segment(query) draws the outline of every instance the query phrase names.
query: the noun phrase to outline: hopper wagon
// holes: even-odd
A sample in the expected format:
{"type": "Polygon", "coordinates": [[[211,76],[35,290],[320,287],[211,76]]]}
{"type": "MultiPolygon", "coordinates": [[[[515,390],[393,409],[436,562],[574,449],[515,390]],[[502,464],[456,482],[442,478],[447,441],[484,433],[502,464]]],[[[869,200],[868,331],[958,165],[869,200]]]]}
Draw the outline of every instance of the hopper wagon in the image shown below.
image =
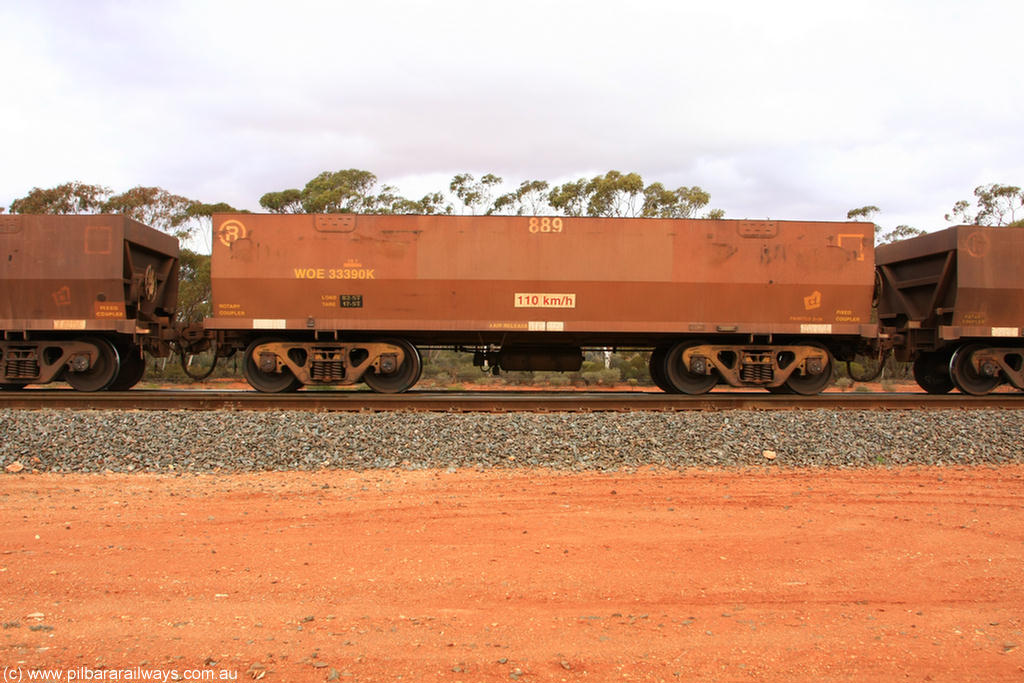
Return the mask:
{"type": "Polygon", "coordinates": [[[829,383],[834,361],[849,359],[878,341],[872,310],[875,287],[873,229],[870,223],[515,216],[473,216],[218,214],[213,216],[212,315],[204,324],[222,354],[242,352],[244,374],[252,386],[263,392],[291,391],[303,385],[365,383],[378,392],[402,392],[415,384],[421,372],[420,348],[450,348],[472,353],[476,364],[491,370],[571,371],[580,369],[585,349],[650,349],[650,373],[665,391],[700,394],[719,384],[814,395],[829,383]]]}
{"type": "Polygon", "coordinates": [[[929,393],[943,394],[955,388],[966,394],[985,395],[1005,383],[1024,390],[1024,228],[1006,227],[957,226],[876,248],[877,269],[882,282],[878,308],[879,324],[892,339],[897,360],[912,362],[915,379],[929,393]]]}
{"type": "Polygon", "coordinates": [[[0,215],[0,389],[21,389],[24,385],[64,380],[77,390],[128,389],[140,380],[145,370],[144,350],[156,356],[167,356],[177,298],[178,240],[121,215],[0,215]]]}

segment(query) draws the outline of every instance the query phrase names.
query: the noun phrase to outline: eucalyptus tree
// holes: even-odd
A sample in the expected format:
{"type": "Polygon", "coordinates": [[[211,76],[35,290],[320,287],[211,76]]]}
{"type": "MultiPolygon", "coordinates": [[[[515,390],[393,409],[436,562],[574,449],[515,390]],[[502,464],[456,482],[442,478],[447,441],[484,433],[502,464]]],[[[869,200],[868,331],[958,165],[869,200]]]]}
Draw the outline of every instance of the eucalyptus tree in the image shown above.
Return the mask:
{"type": "Polygon", "coordinates": [[[946,221],[976,225],[997,226],[1024,226],[1024,193],[1019,186],[994,184],[977,186],[974,191],[976,202],[973,210],[969,200],[960,200],[955,204],[951,213],[945,215],[946,221]]]}
{"type": "Polygon", "coordinates": [[[491,198],[496,188],[503,182],[501,177],[490,173],[484,175],[478,180],[469,172],[455,175],[449,185],[449,189],[474,216],[480,213],[489,213],[491,209],[491,198]]]}

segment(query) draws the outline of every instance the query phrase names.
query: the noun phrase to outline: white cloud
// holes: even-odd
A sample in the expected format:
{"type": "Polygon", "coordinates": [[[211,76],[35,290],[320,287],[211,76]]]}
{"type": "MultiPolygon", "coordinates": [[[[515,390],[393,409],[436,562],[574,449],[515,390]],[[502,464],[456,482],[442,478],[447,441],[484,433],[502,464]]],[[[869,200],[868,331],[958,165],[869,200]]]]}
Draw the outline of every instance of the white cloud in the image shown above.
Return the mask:
{"type": "Polygon", "coordinates": [[[1024,151],[1018,132],[1024,96],[1014,82],[1017,37],[1024,4],[1000,2],[743,3],[638,2],[629,7],[610,2],[398,2],[365,3],[271,2],[83,3],[45,1],[0,9],[0,59],[11,65],[4,87],[10,101],[0,112],[5,162],[0,165],[0,206],[38,186],[76,179],[122,188],[153,183],[180,194],[255,209],[263,192],[301,185],[324,169],[367,168],[412,196],[444,188],[455,171],[496,172],[512,186],[525,179],[563,180],[616,168],[671,185],[700,184],[730,216],[841,219],[849,208],[869,203],[883,207],[879,221],[940,228],[944,211],[982,182],[1024,183],[1024,151]]]}

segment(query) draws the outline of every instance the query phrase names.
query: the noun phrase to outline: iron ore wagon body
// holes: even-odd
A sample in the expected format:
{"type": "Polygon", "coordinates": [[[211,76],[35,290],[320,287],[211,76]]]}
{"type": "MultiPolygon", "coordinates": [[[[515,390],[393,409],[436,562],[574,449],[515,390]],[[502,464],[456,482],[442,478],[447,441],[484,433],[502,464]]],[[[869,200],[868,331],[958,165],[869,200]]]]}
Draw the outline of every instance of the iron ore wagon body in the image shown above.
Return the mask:
{"type": "Polygon", "coordinates": [[[126,389],[137,384],[145,369],[143,351],[165,356],[177,298],[178,240],[120,215],[0,215],[0,389],[19,389],[27,384],[65,380],[78,390],[126,389]]]}
{"type": "Polygon", "coordinates": [[[242,351],[247,381],[261,391],[289,391],[305,384],[350,384],[363,381],[379,392],[402,392],[417,381],[421,368],[418,347],[446,347],[472,352],[478,365],[505,370],[578,370],[584,348],[652,348],[650,369],[654,381],[666,391],[701,393],[720,383],[817,394],[830,380],[833,359],[848,359],[876,338],[876,325],[871,321],[874,284],[873,225],[862,223],[529,217],[220,214],[213,217],[212,288],[213,316],[204,323],[223,353],[242,351]]]}
{"type": "Polygon", "coordinates": [[[959,226],[879,247],[876,253],[878,271],[882,282],[878,309],[879,321],[886,333],[893,336],[897,360],[913,361],[914,375],[921,387],[931,393],[945,393],[956,387],[965,393],[983,395],[1007,381],[1020,390],[1024,388],[1024,228],[959,226]]]}

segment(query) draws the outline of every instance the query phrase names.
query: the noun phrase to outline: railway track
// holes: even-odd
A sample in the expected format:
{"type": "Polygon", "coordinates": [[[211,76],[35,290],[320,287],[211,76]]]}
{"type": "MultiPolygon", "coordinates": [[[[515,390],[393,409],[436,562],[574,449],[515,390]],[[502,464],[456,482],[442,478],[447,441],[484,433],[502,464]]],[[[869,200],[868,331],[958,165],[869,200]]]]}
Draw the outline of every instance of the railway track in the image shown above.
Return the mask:
{"type": "Polygon", "coordinates": [[[60,389],[31,389],[0,394],[0,409],[147,410],[222,410],[255,411],[282,410],[333,412],[361,412],[409,411],[466,413],[473,412],[581,412],[779,410],[915,410],[954,409],[1024,409],[1024,393],[998,393],[980,397],[965,396],[960,394],[932,395],[921,393],[827,393],[811,397],[745,392],[724,392],[693,396],[645,392],[600,392],[588,393],[517,391],[484,392],[414,391],[403,394],[381,394],[365,391],[305,391],[289,394],[267,394],[245,391],[171,390],[134,390],[127,392],[84,393],[60,389]]]}

